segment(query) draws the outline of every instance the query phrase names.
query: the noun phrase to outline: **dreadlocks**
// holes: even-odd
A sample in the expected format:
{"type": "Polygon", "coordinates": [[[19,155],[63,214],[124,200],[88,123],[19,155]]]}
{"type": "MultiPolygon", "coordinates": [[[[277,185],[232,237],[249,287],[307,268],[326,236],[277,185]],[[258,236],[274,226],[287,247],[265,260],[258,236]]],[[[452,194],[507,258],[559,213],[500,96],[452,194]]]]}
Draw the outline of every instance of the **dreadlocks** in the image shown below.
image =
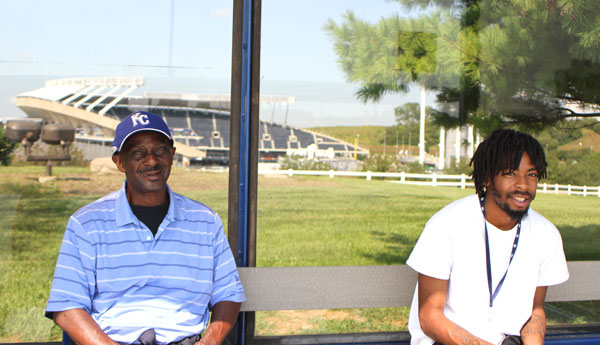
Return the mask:
{"type": "Polygon", "coordinates": [[[486,184],[494,178],[499,173],[505,170],[518,170],[523,153],[527,152],[538,173],[538,179],[546,178],[546,164],[544,152],[539,142],[534,138],[527,134],[509,129],[497,129],[478,146],[470,162],[473,167],[473,171],[471,175],[474,181],[477,194],[481,197],[486,193],[486,184]]]}

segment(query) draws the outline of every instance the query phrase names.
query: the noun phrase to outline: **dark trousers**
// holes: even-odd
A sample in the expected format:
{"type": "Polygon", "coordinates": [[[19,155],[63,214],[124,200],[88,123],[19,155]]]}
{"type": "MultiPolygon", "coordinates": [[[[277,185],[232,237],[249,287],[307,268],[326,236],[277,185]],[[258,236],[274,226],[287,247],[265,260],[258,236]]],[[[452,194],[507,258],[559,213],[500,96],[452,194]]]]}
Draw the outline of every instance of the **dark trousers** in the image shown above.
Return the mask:
{"type": "MultiPolygon", "coordinates": [[[[139,336],[138,341],[143,345],[156,345],[155,333],[154,329],[148,329],[139,336]]],[[[190,336],[176,342],[169,343],[169,345],[194,345],[194,343],[200,340],[201,337],[200,334],[197,335],[190,336]]],[[[129,345],[120,343],[118,344],[125,345],[129,345]]]]}
{"type": "MultiPolygon", "coordinates": [[[[524,345],[520,336],[514,336],[510,335],[512,336],[506,336],[503,341],[502,344],[503,345],[524,345]]],[[[436,342],[432,345],[443,345],[443,344],[439,342],[436,342]]]]}
{"type": "MultiPolygon", "coordinates": [[[[139,336],[138,341],[143,345],[156,345],[155,333],[154,329],[149,329],[144,332],[139,336]]],[[[193,335],[176,342],[169,343],[169,345],[192,345],[201,339],[201,335],[200,334],[196,335],[193,335]]],[[[76,345],[70,338],[66,332],[63,332],[63,340],[62,344],[65,345],[76,345]]],[[[123,345],[130,345],[123,343],[117,343],[123,345]]]]}

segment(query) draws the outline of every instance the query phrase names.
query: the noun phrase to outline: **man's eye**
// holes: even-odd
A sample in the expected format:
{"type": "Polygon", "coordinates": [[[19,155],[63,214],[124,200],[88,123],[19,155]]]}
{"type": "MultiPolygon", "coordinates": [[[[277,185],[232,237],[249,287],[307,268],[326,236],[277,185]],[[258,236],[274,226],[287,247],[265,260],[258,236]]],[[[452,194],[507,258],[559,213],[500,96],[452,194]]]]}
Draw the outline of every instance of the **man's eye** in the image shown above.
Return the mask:
{"type": "Polygon", "coordinates": [[[144,152],[140,151],[136,151],[138,150],[134,151],[133,151],[130,156],[134,159],[140,159],[144,157],[144,152]]]}
{"type": "Polygon", "coordinates": [[[511,176],[515,175],[514,171],[504,171],[503,174],[505,176],[511,176]]]}
{"type": "Polygon", "coordinates": [[[154,150],[155,154],[159,154],[160,155],[165,154],[168,150],[169,149],[165,146],[162,146],[158,147],[154,150]]]}
{"type": "Polygon", "coordinates": [[[538,177],[538,173],[534,172],[533,172],[529,173],[530,178],[531,177],[535,177],[536,178],[538,177]]]}

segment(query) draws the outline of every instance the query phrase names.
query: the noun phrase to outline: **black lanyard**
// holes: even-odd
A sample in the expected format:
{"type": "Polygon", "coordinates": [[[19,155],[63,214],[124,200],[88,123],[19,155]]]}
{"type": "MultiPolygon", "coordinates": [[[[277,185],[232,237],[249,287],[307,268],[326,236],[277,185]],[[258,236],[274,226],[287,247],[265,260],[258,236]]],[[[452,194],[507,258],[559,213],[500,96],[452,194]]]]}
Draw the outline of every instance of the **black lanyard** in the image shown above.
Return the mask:
{"type": "Polygon", "coordinates": [[[493,302],[500,290],[506,277],[509,268],[513,258],[517,249],[518,244],[520,235],[521,225],[521,221],[518,222],[515,238],[513,244],[509,261],[508,265],[505,272],[494,291],[492,293],[492,279],[491,264],[488,234],[485,209],[484,204],[484,198],[486,197],[481,197],[480,200],[481,209],[484,217],[485,238],[486,244],[486,256],[487,274],[488,286],[490,298],[489,307],[492,308],[493,306],[493,302]]]}

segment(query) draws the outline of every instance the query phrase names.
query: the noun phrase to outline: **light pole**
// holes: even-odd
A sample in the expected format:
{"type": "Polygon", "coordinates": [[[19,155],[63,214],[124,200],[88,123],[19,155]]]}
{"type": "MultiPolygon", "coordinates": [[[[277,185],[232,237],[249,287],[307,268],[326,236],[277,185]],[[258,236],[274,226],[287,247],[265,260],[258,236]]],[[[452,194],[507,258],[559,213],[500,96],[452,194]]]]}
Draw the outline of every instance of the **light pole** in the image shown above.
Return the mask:
{"type": "Polygon", "coordinates": [[[354,159],[357,160],[357,149],[359,144],[359,140],[360,134],[357,133],[356,136],[354,146],[354,159]]]}

